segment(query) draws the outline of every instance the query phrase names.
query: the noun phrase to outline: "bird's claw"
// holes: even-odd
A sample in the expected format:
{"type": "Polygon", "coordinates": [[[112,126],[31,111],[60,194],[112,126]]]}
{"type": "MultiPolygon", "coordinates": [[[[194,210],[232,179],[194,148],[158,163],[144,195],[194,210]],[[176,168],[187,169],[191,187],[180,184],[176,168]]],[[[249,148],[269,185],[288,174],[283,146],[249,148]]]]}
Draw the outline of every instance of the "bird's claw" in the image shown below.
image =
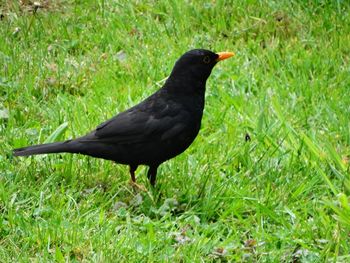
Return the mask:
{"type": "Polygon", "coordinates": [[[147,190],[145,186],[140,184],[138,184],[135,182],[131,180],[130,180],[129,184],[133,187],[134,190],[143,191],[143,192],[147,192],[147,190]]]}

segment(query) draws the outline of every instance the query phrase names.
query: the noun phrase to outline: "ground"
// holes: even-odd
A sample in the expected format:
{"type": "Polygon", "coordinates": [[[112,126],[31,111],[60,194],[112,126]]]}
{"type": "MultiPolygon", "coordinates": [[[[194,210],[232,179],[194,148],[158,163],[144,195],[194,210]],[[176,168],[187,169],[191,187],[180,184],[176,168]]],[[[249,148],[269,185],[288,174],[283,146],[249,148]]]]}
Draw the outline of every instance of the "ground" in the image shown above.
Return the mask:
{"type": "Polygon", "coordinates": [[[349,173],[350,143],[350,66],[350,9],[348,1],[138,1],[90,1],[1,1],[0,6],[0,256],[1,262],[154,262],[242,261],[247,262],[350,262],[350,177],[349,173]],[[14,159],[10,149],[33,144],[73,138],[93,129],[104,120],[146,98],[163,84],[177,58],[191,48],[206,48],[215,51],[234,51],[236,56],[217,65],[207,83],[206,106],[199,136],[185,153],[165,163],[159,168],[157,186],[154,190],[147,182],[145,166],[137,170],[137,182],[146,186],[147,191],[137,191],[129,185],[128,167],[110,162],[77,155],[63,154],[14,159]]]}

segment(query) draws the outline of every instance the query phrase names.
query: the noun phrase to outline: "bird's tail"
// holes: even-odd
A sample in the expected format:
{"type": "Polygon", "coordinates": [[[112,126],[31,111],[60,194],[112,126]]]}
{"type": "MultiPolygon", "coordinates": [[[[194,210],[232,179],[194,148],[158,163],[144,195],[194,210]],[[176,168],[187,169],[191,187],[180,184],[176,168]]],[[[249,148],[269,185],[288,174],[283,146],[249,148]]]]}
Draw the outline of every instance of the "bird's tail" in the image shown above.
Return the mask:
{"type": "Polygon", "coordinates": [[[69,141],[50,143],[46,144],[36,145],[26,147],[15,149],[13,151],[13,155],[16,156],[25,156],[43,154],[51,153],[70,152],[70,148],[69,144],[70,140],[67,140],[69,141]]]}

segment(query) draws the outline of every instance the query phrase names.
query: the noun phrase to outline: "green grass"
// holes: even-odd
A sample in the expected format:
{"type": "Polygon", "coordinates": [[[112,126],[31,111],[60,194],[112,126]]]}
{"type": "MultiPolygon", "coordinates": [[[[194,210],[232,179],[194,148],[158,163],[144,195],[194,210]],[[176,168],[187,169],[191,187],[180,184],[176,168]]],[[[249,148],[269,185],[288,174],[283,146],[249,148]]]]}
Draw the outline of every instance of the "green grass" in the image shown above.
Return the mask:
{"type": "Polygon", "coordinates": [[[201,262],[205,261],[282,262],[348,262],[350,258],[350,120],[350,66],[350,9],[348,1],[193,1],[123,1],[52,1],[34,13],[30,5],[21,6],[12,1],[0,1],[0,166],[0,258],[2,262],[64,262],[201,262]],[[84,134],[106,119],[147,97],[161,86],[179,55],[192,48],[207,48],[216,51],[234,51],[238,55],[216,66],[207,84],[206,105],[200,134],[191,147],[183,154],[163,164],[159,169],[157,189],[152,189],[147,182],[145,166],[137,170],[138,182],[146,185],[148,192],[135,193],[128,184],[128,167],[82,156],[65,154],[13,159],[10,149],[51,140],[69,139],[84,134]],[[245,141],[246,133],[252,140],[245,141]]]}

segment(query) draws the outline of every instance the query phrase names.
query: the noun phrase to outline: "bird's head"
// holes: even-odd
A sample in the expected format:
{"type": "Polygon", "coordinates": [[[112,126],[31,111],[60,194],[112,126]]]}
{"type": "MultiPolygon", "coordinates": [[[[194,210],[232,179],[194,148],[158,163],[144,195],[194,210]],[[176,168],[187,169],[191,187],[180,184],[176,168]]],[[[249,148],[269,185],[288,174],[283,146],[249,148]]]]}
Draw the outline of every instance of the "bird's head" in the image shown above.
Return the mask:
{"type": "Polygon", "coordinates": [[[210,75],[213,68],[219,61],[226,59],[234,55],[234,53],[230,52],[223,52],[215,53],[211,51],[203,49],[196,49],[188,51],[184,54],[177,60],[169,78],[169,82],[179,85],[182,83],[187,83],[190,85],[198,84],[199,85],[205,85],[207,79],[210,75]]]}

